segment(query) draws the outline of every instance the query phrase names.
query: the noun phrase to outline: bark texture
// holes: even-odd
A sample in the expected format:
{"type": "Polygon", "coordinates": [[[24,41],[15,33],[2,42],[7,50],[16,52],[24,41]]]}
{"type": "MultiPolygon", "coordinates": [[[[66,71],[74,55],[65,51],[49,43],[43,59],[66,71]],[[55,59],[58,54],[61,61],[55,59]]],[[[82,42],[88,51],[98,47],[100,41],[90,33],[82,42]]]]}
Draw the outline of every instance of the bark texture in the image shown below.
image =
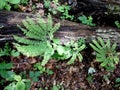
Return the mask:
{"type": "MultiPolygon", "coordinates": [[[[83,38],[85,38],[87,42],[92,42],[90,41],[98,37],[102,37],[105,40],[110,39],[112,43],[113,42],[116,42],[119,47],[120,45],[120,29],[115,28],[111,27],[90,27],[85,25],[72,22],[65,20],[61,20],[53,18],[54,22],[60,22],[61,24],[61,26],[59,30],[55,33],[55,37],[60,38],[61,42],[61,43],[65,43],[70,41],[71,40],[77,40],[82,37],[83,38]]],[[[13,38],[13,34],[14,35],[24,36],[20,29],[17,27],[17,23],[18,24],[22,25],[22,20],[26,19],[27,16],[33,18],[35,21],[36,19],[36,15],[24,13],[12,12],[6,12],[0,11],[0,28],[1,26],[0,31],[0,43],[8,42],[8,41],[10,42],[14,40],[13,38]]]]}

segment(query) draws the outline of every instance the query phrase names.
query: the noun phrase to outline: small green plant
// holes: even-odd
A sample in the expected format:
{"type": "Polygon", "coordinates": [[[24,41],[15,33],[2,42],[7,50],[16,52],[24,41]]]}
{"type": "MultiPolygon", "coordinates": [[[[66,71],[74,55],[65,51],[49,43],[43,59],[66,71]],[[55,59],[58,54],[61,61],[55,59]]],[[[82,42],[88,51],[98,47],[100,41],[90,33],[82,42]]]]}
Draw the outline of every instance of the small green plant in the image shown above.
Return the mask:
{"type": "Polygon", "coordinates": [[[46,23],[45,20],[41,18],[37,19],[38,21],[38,26],[33,20],[29,19],[27,20],[29,21],[23,21],[23,23],[26,28],[26,29],[23,28],[19,26],[24,33],[26,34],[27,38],[23,38],[16,36],[13,37],[20,43],[22,43],[22,45],[18,44],[19,43],[14,43],[15,47],[16,45],[17,50],[21,52],[23,54],[27,56],[32,56],[30,57],[38,56],[42,56],[43,58],[43,62],[42,60],[41,65],[44,66],[50,59],[50,58],[54,57],[53,58],[60,56],[58,57],[65,59],[71,58],[69,62],[67,63],[70,64],[74,62],[76,58],[78,58],[80,62],[83,58],[81,54],[80,55],[80,51],[81,51],[85,48],[85,44],[83,44],[83,40],[81,39],[77,41],[79,42],[75,42],[73,41],[65,45],[61,45],[60,42],[60,40],[55,38],[54,37],[53,33],[58,29],[60,25],[59,23],[55,24],[54,28],[53,25],[52,19],[50,15],[48,15],[48,20],[46,23]]]}
{"type": "Polygon", "coordinates": [[[38,78],[40,75],[41,74],[40,71],[30,71],[29,74],[30,79],[31,78],[33,82],[38,82],[38,78]]]}
{"type": "Polygon", "coordinates": [[[20,53],[19,52],[15,50],[10,48],[8,43],[7,42],[2,50],[0,47],[0,56],[12,56],[16,57],[20,55],[20,53]]]}
{"type": "Polygon", "coordinates": [[[46,73],[50,75],[53,74],[53,71],[48,69],[41,65],[41,63],[36,63],[34,66],[34,70],[39,70],[40,74],[46,73]]]}
{"type": "Polygon", "coordinates": [[[119,60],[118,53],[117,55],[116,48],[116,44],[115,43],[113,44],[110,43],[110,40],[107,40],[106,44],[103,39],[99,37],[98,36],[98,41],[96,40],[91,41],[94,43],[90,43],[90,46],[95,50],[96,54],[96,61],[100,62],[102,64],[99,64],[107,70],[111,70],[110,71],[115,69],[115,65],[118,64],[119,60]]]}
{"type": "Polygon", "coordinates": [[[93,78],[94,78],[92,74],[88,74],[86,79],[89,83],[93,83],[93,78]]]}
{"type": "Polygon", "coordinates": [[[9,10],[10,12],[11,6],[12,5],[14,5],[20,3],[20,0],[0,0],[0,10],[3,9],[9,10]]]}
{"type": "Polygon", "coordinates": [[[87,78],[86,78],[89,83],[93,83],[93,77],[94,79],[93,74],[94,73],[96,72],[95,68],[91,67],[89,67],[88,72],[87,78]]]}
{"type": "Polygon", "coordinates": [[[111,83],[110,82],[110,77],[111,73],[108,73],[103,75],[103,81],[104,79],[107,84],[111,83]]]}
{"type": "Polygon", "coordinates": [[[24,45],[17,44],[19,43],[14,43],[15,47],[16,45],[17,50],[21,52],[23,54],[27,56],[32,56],[30,57],[39,56],[43,56],[43,58],[42,65],[44,66],[49,60],[54,53],[54,49],[52,45],[52,41],[54,40],[54,35],[53,35],[55,31],[59,29],[60,25],[60,23],[58,23],[53,26],[53,23],[51,15],[48,15],[48,20],[46,21],[42,18],[41,17],[37,19],[38,23],[36,24],[32,19],[28,18],[27,21],[23,21],[23,23],[26,28],[26,29],[19,26],[19,28],[23,31],[27,38],[23,38],[16,36],[14,36],[15,40],[19,41],[18,42],[23,44],[24,45]]]}
{"type": "Polygon", "coordinates": [[[73,15],[69,15],[69,10],[72,8],[70,6],[64,5],[60,5],[62,6],[58,6],[57,9],[58,11],[62,13],[61,18],[62,19],[68,19],[73,20],[74,18],[74,16],[73,15]]]}
{"type": "Polygon", "coordinates": [[[0,76],[5,79],[7,79],[9,75],[9,73],[13,72],[9,70],[11,69],[13,65],[14,64],[10,63],[1,62],[0,65],[0,76]]]}
{"type": "Polygon", "coordinates": [[[9,84],[9,85],[4,88],[4,90],[29,90],[30,88],[30,80],[24,79],[22,79],[22,77],[18,75],[13,75],[13,78],[12,83],[9,84]],[[29,87],[26,86],[28,85],[29,83],[29,87]],[[27,84],[27,85],[26,85],[26,84],[27,84]]]}
{"type": "Polygon", "coordinates": [[[116,82],[115,87],[119,87],[120,85],[120,78],[116,78],[115,81],[116,82]]]}
{"type": "Polygon", "coordinates": [[[20,4],[27,5],[29,0],[20,0],[20,4]]]}
{"type": "Polygon", "coordinates": [[[59,3],[58,0],[51,0],[53,1],[48,0],[44,0],[44,6],[48,11],[48,12],[53,14],[54,15],[58,13],[57,9],[55,9],[61,5],[59,3]]]}
{"type": "Polygon", "coordinates": [[[93,24],[93,20],[92,16],[87,17],[84,15],[81,16],[80,17],[79,15],[78,20],[80,20],[82,24],[88,25],[91,26],[95,26],[94,22],[93,24]]]}
{"type": "Polygon", "coordinates": [[[74,16],[69,14],[69,10],[71,9],[71,6],[65,5],[60,5],[58,0],[51,0],[53,1],[48,0],[44,0],[44,6],[48,11],[49,12],[55,15],[56,14],[60,13],[60,18],[63,19],[68,19],[73,20],[74,18],[74,16]]]}
{"type": "Polygon", "coordinates": [[[53,90],[65,90],[62,84],[60,83],[61,84],[53,85],[54,86],[50,89],[53,90]]]}
{"type": "Polygon", "coordinates": [[[115,25],[118,27],[116,28],[120,28],[120,22],[119,21],[115,21],[115,25]]]}
{"type": "Polygon", "coordinates": [[[72,41],[68,43],[67,43],[63,46],[57,46],[57,53],[56,53],[52,56],[57,59],[63,60],[70,59],[67,63],[67,64],[71,64],[75,62],[76,58],[77,59],[81,62],[83,58],[81,53],[80,52],[85,49],[86,46],[85,43],[84,39],[80,38],[82,39],[80,39],[77,41],[72,41]]]}

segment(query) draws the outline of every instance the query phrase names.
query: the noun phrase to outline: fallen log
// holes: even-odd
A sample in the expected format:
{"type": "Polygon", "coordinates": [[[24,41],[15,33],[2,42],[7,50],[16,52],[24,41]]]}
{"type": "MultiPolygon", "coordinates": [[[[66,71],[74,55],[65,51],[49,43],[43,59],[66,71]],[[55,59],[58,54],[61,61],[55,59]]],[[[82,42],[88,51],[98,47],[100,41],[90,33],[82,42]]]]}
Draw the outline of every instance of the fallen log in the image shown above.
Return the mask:
{"type": "MultiPolygon", "coordinates": [[[[73,40],[78,40],[79,38],[83,38],[87,41],[85,42],[92,42],[90,41],[98,37],[102,37],[105,40],[110,39],[112,43],[113,42],[117,43],[118,46],[120,46],[120,29],[115,28],[111,27],[91,27],[84,25],[73,22],[72,22],[65,20],[55,19],[54,17],[54,22],[60,22],[61,26],[59,30],[55,33],[55,37],[60,38],[61,42],[61,43],[65,43],[70,41],[73,40]]],[[[37,17],[37,16],[32,14],[24,13],[12,12],[8,12],[0,11],[0,28],[1,26],[0,31],[0,43],[9,42],[13,41],[14,39],[13,40],[13,35],[15,35],[24,36],[20,29],[17,27],[17,23],[18,24],[22,25],[21,21],[26,19],[27,16],[33,18],[35,21],[37,17]]]]}
{"type": "Polygon", "coordinates": [[[89,14],[94,12],[97,11],[102,11],[102,13],[106,12],[110,13],[108,12],[112,12],[113,14],[117,14],[116,13],[120,15],[120,0],[73,0],[73,4],[71,4],[73,10],[77,9],[80,13],[81,12],[83,11],[84,13],[88,13],[86,11],[90,12],[89,13],[89,14]]]}

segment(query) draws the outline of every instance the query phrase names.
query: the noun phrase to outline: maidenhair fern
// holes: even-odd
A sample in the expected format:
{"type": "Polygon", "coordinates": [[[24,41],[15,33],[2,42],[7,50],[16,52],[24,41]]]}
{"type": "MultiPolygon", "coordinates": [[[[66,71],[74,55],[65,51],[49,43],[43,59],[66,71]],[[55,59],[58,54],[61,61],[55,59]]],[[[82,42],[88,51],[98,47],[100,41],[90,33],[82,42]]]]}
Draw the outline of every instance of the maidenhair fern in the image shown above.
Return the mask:
{"type": "Polygon", "coordinates": [[[93,40],[93,43],[90,43],[90,46],[95,50],[96,54],[96,60],[101,63],[100,65],[105,68],[107,69],[105,70],[113,70],[115,68],[115,64],[118,64],[119,60],[118,53],[117,55],[116,48],[116,44],[115,43],[113,44],[110,43],[110,40],[109,40],[105,43],[102,38],[99,37],[98,40],[93,40]]]}
{"type": "Polygon", "coordinates": [[[20,26],[18,26],[24,33],[26,37],[26,38],[21,37],[17,36],[14,36],[14,39],[18,41],[18,43],[14,43],[14,44],[18,51],[19,51],[23,54],[30,57],[38,56],[40,56],[38,55],[43,56],[42,66],[43,65],[45,65],[48,61],[50,58],[52,54],[53,56],[54,50],[52,46],[51,41],[52,41],[54,36],[53,37],[54,31],[55,33],[57,29],[58,30],[60,26],[60,23],[58,23],[53,26],[53,23],[51,15],[48,15],[48,19],[46,21],[42,18],[41,17],[37,18],[37,21],[36,22],[29,18],[27,18],[27,19],[23,21],[23,25],[26,27],[24,28],[20,26]]]}

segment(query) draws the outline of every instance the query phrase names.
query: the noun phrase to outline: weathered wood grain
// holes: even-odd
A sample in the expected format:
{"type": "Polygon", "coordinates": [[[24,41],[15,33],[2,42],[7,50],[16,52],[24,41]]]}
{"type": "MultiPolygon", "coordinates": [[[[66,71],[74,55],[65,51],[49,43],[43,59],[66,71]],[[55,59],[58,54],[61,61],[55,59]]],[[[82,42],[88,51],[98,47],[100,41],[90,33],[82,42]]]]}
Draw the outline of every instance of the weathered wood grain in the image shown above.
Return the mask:
{"type": "MultiPolygon", "coordinates": [[[[110,39],[112,43],[113,42],[116,42],[119,47],[120,45],[120,29],[115,28],[111,27],[91,27],[84,25],[72,22],[65,20],[61,20],[53,18],[54,22],[60,22],[61,24],[61,26],[59,30],[55,33],[55,37],[60,38],[61,42],[61,43],[65,43],[70,41],[71,40],[76,40],[82,37],[83,38],[85,38],[87,42],[91,42],[91,40],[97,38],[97,37],[101,37],[105,40],[110,39]]],[[[33,18],[35,21],[36,19],[36,15],[25,13],[12,12],[8,12],[0,11],[0,26],[3,26],[3,28],[0,28],[0,43],[7,42],[9,41],[10,42],[14,40],[13,37],[13,35],[17,35],[24,36],[20,29],[17,27],[17,23],[18,24],[22,25],[22,20],[25,20],[27,16],[33,18]]]]}

